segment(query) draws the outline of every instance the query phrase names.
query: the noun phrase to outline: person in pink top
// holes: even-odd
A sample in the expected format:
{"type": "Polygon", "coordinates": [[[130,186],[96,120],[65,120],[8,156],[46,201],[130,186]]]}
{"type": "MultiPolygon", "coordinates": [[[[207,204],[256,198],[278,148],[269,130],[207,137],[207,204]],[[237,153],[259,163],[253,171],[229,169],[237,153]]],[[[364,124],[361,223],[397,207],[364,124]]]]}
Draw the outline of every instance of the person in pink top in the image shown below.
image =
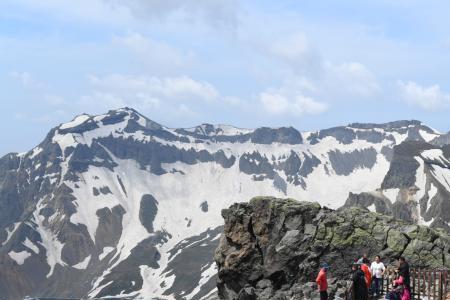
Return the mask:
{"type": "Polygon", "coordinates": [[[318,284],[320,295],[320,299],[323,300],[328,300],[328,295],[327,291],[328,287],[327,278],[327,272],[329,268],[329,266],[327,263],[323,263],[318,275],[316,279],[316,283],[318,284]]]}
{"type": "Polygon", "coordinates": [[[398,286],[401,287],[401,300],[410,300],[411,298],[410,292],[406,284],[404,277],[401,274],[397,280],[394,280],[394,286],[398,286]]]}
{"type": "Polygon", "coordinates": [[[401,274],[397,279],[393,281],[393,289],[386,295],[386,299],[391,300],[398,300],[396,299],[403,300],[411,300],[411,295],[409,290],[406,286],[406,281],[405,279],[401,274]]]}

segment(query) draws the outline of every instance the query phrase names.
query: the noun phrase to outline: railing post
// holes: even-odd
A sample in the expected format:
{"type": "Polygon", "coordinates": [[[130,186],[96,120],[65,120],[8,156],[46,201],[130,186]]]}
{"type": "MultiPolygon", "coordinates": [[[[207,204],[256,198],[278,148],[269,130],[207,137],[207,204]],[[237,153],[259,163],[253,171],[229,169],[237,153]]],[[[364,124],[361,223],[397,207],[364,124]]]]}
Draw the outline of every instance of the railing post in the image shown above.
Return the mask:
{"type": "Polygon", "coordinates": [[[436,298],[436,270],[433,270],[433,300],[437,299],[436,298]]]}
{"type": "Polygon", "coordinates": [[[383,276],[383,286],[382,284],[383,292],[385,292],[387,295],[387,285],[388,287],[387,280],[387,275],[385,275],[389,273],[389,270],[386,270],[383,276]]]}
{"type": "Polygon", "coordinates": [[[412,274],[411,278],[412,280],[412,284],[411,299],[414,299],[415,291],[415,283],[416,271],[414,268],[411,273],[412,274]]]}
{"type": "Polygon", "coordinates": [[[426,272],[428,273],[428,300],[431,300],[431,271],[426,272]]]}
{"type": "Polygon", "coordinates": [[[444,287],[445,285],[444,293],[444,297],[447,298],[448,288],[448,284],[447,286],[448,282],[447,280],[448,274],[448,270],[446,269],[444,273],[444,287]]]}
{"type": "Polygon", "coordinates": [[[390,273],[389,269],[387,270],[386,271],[383,277],[383,288],[386,294],[388,293],[388,281],[389,271],[390,273]]]}
{"type": "Polygon", "coordinates": [[[421,270],[419,267],[418,276],[418,299],[420,299],[421,293],[421,283],[420,285],[421,277],[421,270]]]}
{"type": "Polygon", "coordinates": [[[390,292],[389,291],[390,280],[391,278],[390,279],[391,271],[388,272],[387,282],[386,289],[386,293],[390,292]]]}
{"type": "Polygon", "coordinates": [[[447,298],[447,294],[448,292],[447,287],[448,289],[447,282],[448,271],[449,270],[445,269],[443,275],[444,278],[443,279],[444,283],[443,281],[443,289],[444,287],[443,296],[445,298],[447,298]]]}
{"type": "Polygon", "coordinates": [[[424,286],[423,295],[425,298],[427,295],[427,273],[428,272],[424,271],[424,277],[423,275],[424,284],[423,282],[424,286]]]}
{"type": "Polygon", "coordinates": [[[443,300],[444,298],[443,299],[442,286],[443,282],[442,281],[443,276],[442,271],[439,271],[439,289],[438,294],[439,300],[443,300]]]}

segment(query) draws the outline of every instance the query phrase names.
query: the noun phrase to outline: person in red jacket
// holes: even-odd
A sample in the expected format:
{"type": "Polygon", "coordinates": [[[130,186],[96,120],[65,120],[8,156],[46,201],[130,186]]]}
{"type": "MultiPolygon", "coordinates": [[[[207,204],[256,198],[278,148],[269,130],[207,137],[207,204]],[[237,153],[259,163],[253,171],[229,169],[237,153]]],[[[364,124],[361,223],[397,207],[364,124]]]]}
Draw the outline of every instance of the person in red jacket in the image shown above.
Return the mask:
{"type": "Polygon", "coordinates": [[[369,267],[370,261],[369,259],[365,258],[363,259],[363,263],[361,266],[361,270],[364,272],[365,276],[366,284],[368,289],[370,288],[372,281],[372,275],[369,267]]]}
{"type": "Polygon", "coordinates": [[[328,287],[327,278],[327,272],[329,268],[329,266],[327,263],[323,263],[320,270],[318,275],[316,279],[316,283],[318,284],[320,295],[320,299],[323,300],[328,300],[328,295],[327,291],[328,287]]]}

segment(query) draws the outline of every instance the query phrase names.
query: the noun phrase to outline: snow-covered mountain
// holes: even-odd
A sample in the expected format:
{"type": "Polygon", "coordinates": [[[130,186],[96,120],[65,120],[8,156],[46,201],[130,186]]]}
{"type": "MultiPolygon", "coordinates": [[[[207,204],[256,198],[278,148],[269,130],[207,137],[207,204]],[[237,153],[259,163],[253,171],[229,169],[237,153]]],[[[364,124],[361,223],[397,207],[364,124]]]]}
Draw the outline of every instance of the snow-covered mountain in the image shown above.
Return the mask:
{"type": "Polygon", "coordinates": [[[241,129],[230,126],[206,124],[190,129],[171,129],[155,123],[132,109],[124,108],[96,116],[82,115],[51,130],[42,143],[26,153],[11,153],[0,159],[0,299],[20,299],[25,296],[87,297],[128,296],[165,299],[204,299],[214,294],[216,273],[213,256],[222,228],[221,209],[259,195],[266,195],[316,201],[333,209],[346,205],[359,205],[422,223],[448,228],[450,199],[450,135],[441,134],[417,121],[401,121],[383,124],[354,124],[313,132],[300,132],[293,128],[275,128],[241,129]]]}

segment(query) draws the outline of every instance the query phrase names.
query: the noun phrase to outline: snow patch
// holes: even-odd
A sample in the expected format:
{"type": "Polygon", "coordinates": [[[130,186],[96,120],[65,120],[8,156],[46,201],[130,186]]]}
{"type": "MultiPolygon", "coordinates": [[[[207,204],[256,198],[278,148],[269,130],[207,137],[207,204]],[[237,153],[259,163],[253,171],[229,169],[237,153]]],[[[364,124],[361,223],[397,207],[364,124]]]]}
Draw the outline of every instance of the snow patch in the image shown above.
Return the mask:
{"type": "Polygon", "coordinates": [[[440,135],[441,134],[435,133],[429,133],[424,130],[420,129],[422,130],[419,130],[419,133],[422,138],[427,142],[429,142],[440,135]]]}
{"type": "Polygon", "coordinates": [[[75,147],[77,145],[77,141],[75,140],[74,135],[70,133],[64,134],[59,134],[58,130],[53,137],[52,140],[53,143],[57,143],[60,147],[63,154],[64,156],[65,149],[72,146],[73,147],[75,147]]]}
{"type": "MultiPolygon", "coordinates": [[[[100,127],[90,131],[86,131],[81,135],[77,137],[78,142],[91,146],[93,140],[98,138],[105,137],[112,135],[114,137],[121,137],[125,138],[130,137],[134,137],[134,133],[125,133],[124,130],[128,124],[129,119],[130,121],[130,116],[126,116],[123,121],[118,123],[105,125],[101,125],[100,127]]],[[[145,137],[150,138],[150,135],[145,137]]]]}
{"type": "Polygon", "coordinates": [[[397,132],[393,132],[395,131],[389,133],[394,137],[395,141],[395,144],[398,145],[405,141],[407,139],[408,135],[406,134],[401,134],[397,132]]]}
{"type": "Polygon", "coordinates": [[[28,248],[34,252],[34,253],[38,254],[39,252],[39,248],[32,242],[27,238],[29,237],[27,237],[23,244],[28,248]]]}
{"type": "Polygon", "coordinates": [[[31,256],[32,255],[28,252],[26,251],[16,252],[12,251],[7,254],[19,265],[22,265],[27,258],[31,256]]]}
{"type": "Polygon", "coordinates": [[[77,264],[72,266],[74,268],[82,270],[82,269],[86,269],[90,261],[91,257],[90,255],[87,257],[81,262],[77,264]]]}
{"type": "Polygon", "coordinates": [[[56,235],[50,229],[46,228],[43,222],[45,218],[38,213],[42,207],[42,198],[38,203],[35,211],[33,215],[34,219],[36,223],[36,230],[40,236],[42,241],[40,243],[46,250],[47,263],[50,267],[49,272],[46,277],[49,278],[53,273],[54,269],[57,263],[63,266],[67,265],[62,261],[61,252],[64,245],[58,239],[56,235]]]}
{"type": "Polygon", "coordinates": [[[104,246],[103,251],[99,256],[99,260],[103,260],[106,256],[114,250],[114,248],[112,247],[105,247],[104,246]]]}
{"type": "Polygon", "coordinates": [[[426,190],[426,185],[427,177],[425,171],[425,164],[423,160],[419,158],[416,157],[416,162],[417,160],[420,165],[417,169],[415,178],[416,178],[415,186],[419,189],[415,196],[416,201],[419,202],[419,200],[425,196],[426,190]]]}
{"type": "Polygon", "coordinates": [[[30,156],[28,157],[31,159],[35,158],[38,154],[42,152],[44,150],[40,147],[35,147],[31,152],[30,156]]]}
{"type": "Polygon", "coordinates": [[[446,189],[450,191],[450,169],[444,168],[441,167],[437,165],[433,165],[431,171],[431,172],[433,175],[445,188],[446,189]]]}
{"type": "Polygon", "coordinates": [[[13,228],[11,231],[7,230],[7,237],[5,241],[1,244],[1,246],[5,245],[10,239],[13,235],[21,223],[22,222],[16,222],[18,223],[14,223],[13,228]]]}
{"type": "Polygon", "coordinates": [[[428,222],[423,219],[425,218],[421,217],[420,218],[418,222],[418,225],[426,226],[430,226],[433,223],[434,219],[433,217],[429,222],[428,220],[428,222]]]}
{"type": "Polygon", "coordinates": [[[438,191],[437,187],[432,183],[431,184],[430,189],[428,193],[428,198],[426,211],[428,211],[430,209],[431,205],[431,201],[436,195],[438,191]]]}
{"type": "Polygon", "coordinates": [[[382,191],[382,193],[385,197],[389,199],[391,203],[395,203],[399,194],[400,190],[399,188],[395,188],[393,189],[387,189],[382,191]]]}
{"type": "Polygon", "coordinates": [[[65,123],[60,126],[60,129],[66,129],[75,127],[83,123],[90,118],[90,116],[86,114],[85,114],[75,117],[71,122],[65,123]]]}
{"type": "Polygon", "coordinates": [[[208,136],[234,136],[246,134],[250,133],[254,131],[254,129],[247,129],[239,128],[229,125],[225,125],[221,124],[217,125],[202,124],[202,125],[196,127],[188,128],[183,129],[188,132],[194,133],[198,132],[203,135],[208,136]],[[213,127],[213,132],[207,133],[208,129],[208,125],[213,127]]]}
{"type": "Polygon", "coordinates": [[[217,128],[219,129],[218,135],[231,136],[242,135],[250,133],[254,131],[255,130],[251,129],[238,128],[228,125],[223,125],[221,124],[216,127],[217,128]]]}
{"type": "Polygon", "coordinates": [[[422,152],[421,155],[425,158],[431,160],[439,161],[446,165],[449,165],[450,163],[445,157],[442,150],[440,149],[430,149],[422,152]]]}

